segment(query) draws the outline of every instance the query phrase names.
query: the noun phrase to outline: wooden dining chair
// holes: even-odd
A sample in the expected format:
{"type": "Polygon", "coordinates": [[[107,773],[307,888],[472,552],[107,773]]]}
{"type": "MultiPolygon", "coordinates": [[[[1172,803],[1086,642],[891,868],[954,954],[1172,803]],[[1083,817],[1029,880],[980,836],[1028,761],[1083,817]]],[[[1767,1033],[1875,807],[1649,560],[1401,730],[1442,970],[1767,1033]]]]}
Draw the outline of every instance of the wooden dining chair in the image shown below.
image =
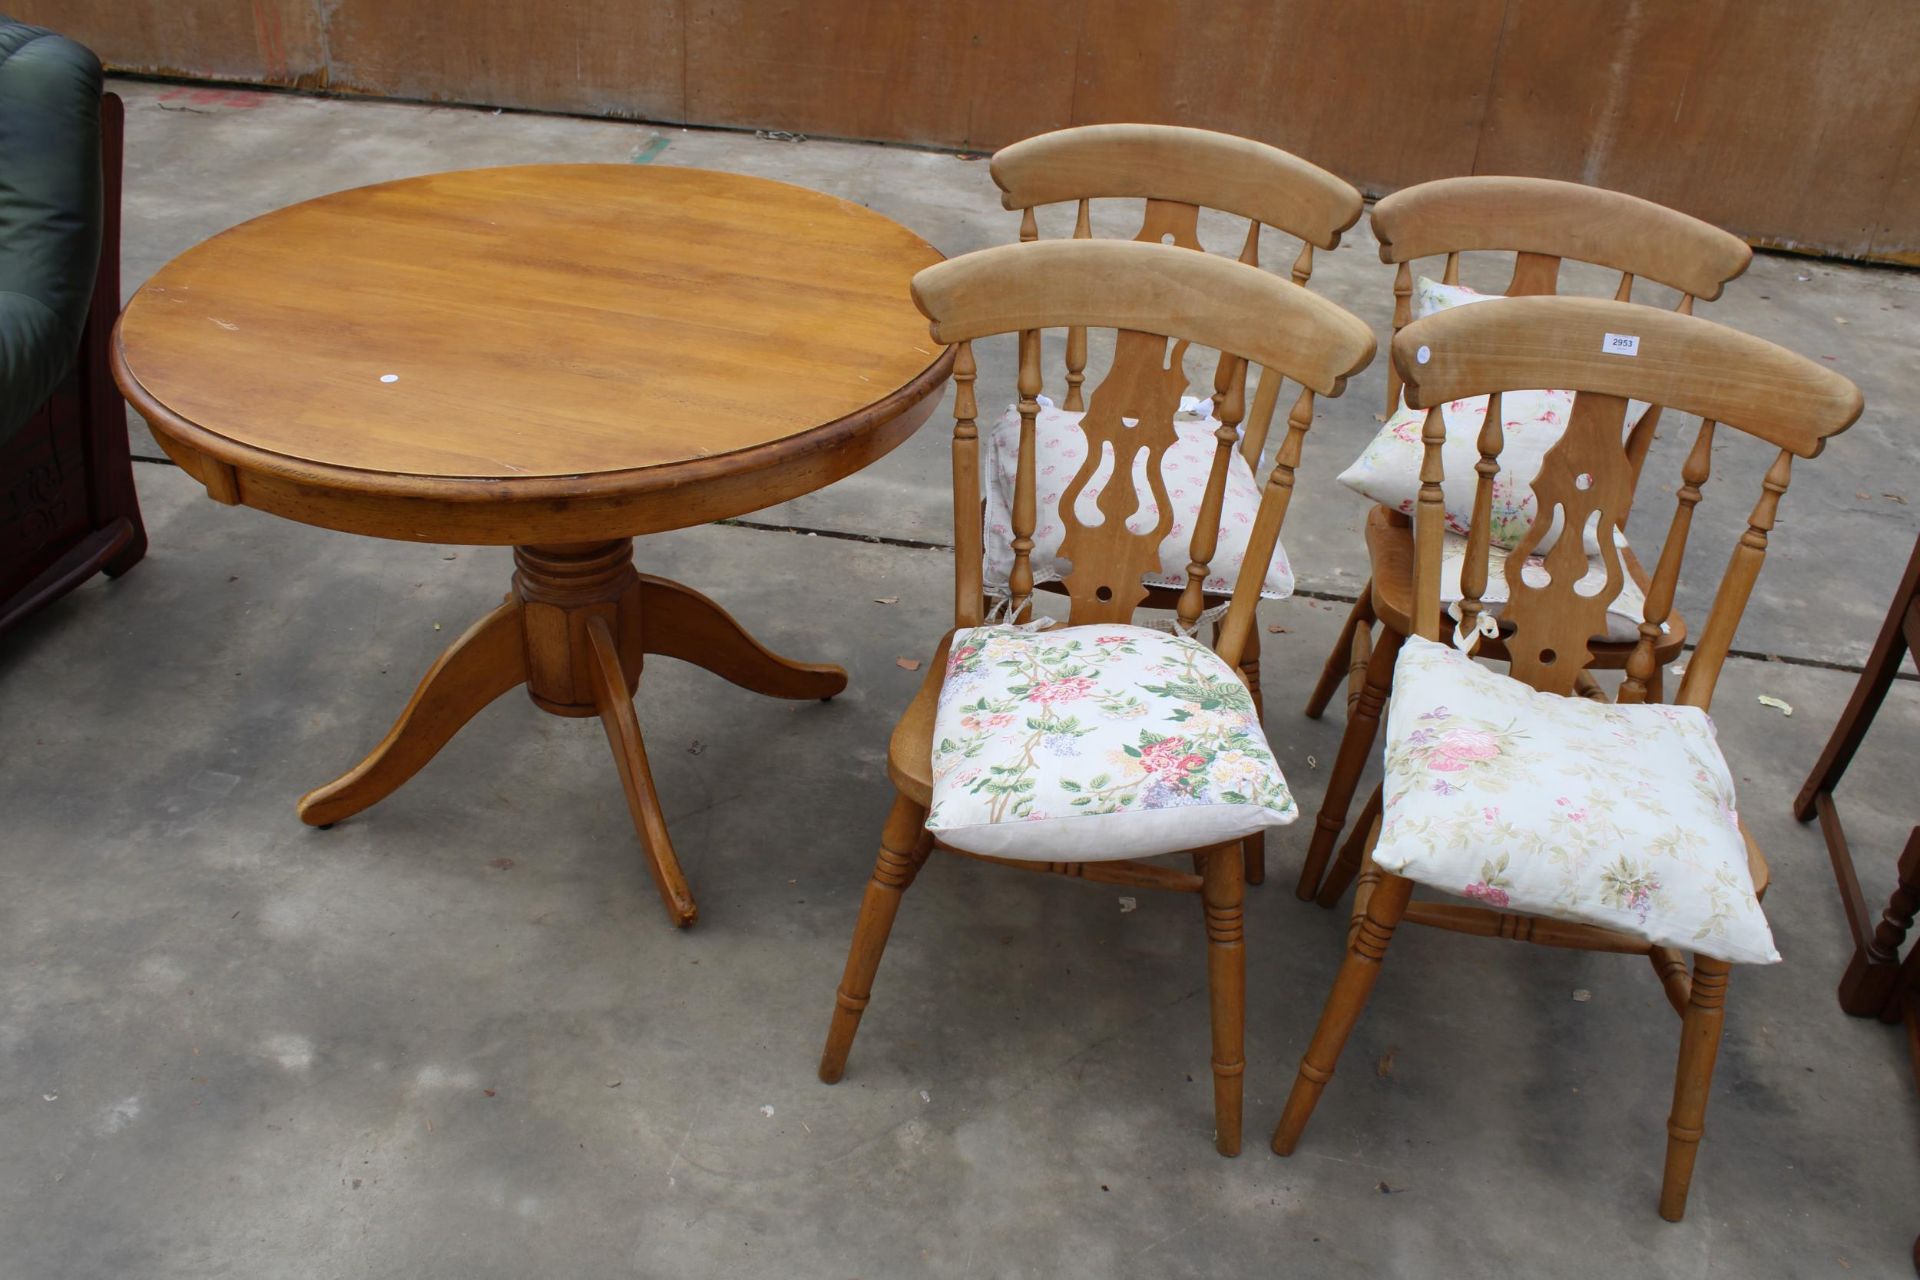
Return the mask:
{"type": "MultiPolygon", "coordinates": [[[[1444,255],[1443,284],[1458,285],[1463,252],[1511,251],[1515,261],[1504,293],[1508,298],[1559,293],[1562,261],[1584,262],[1620,272],[1615,300],[1630,301],[1636,280],[1650,280],[1680,292],[1677,311],[1691,315],[1696,299],[1714,300],[1750,263],[1751,250],[1741,239],[1700,220],[1628,194],[1548,179],[1488,176],[1448,178],[1407,188],[1379,201],[1371,217],[1383,262],[1396,263],[1394,329],[1397,335],[1411,320],[1415,261],[1444,255]]],[[[1348,720],[1308,845],[1295,892],[1331,907],[1351,881],[1324,876],[1373,744],[1397,654],[1409,629],[1408,609],[1412,597],[1413,537],[1407,516],[1386,506],[1375,506],[1364,527],[1371,571],[1307,703],[1306,715],[1318,719],[1343,680],[1348,684],[1348,720]]],[[[1631,425],[1627,449],[1636,479],[1662,415],[1656,404],[1631,425]]],[[[1657,643],[1653,690],[1660,700],[1660,668],[1683,650],[1688,635],[1685,620],[1676,613],[1657,643]]],[[[1635,648],[1635,641],[1603,640],[1594,647],[1594,668],[1619,670],[1635,648]]],[[[1351,867],[1380,799],[1377,788],[1350,833],[1342,864],[1351,867]]],[[[1401,404],[1402,378],[1389,369],[1386,412],[1391,417],[1401,404]]],[[[1646,570],[1629,549],[1626,569],[1643,591],[1648,583],[1646,570]]],[[[1497,658],[1502,641],[1491,636],[1481,653],[1497,658]]]]}
{"type": "MultiPolygon", "coordinates": [[[[903,893],[935,845],[982,860],[1113,884],[1199,893],[1204,900],[1209,949],[1217,1148],[1228,1156],[1239,1151],[1244,985],[1241,830],[1230,839],[1198,841],[1201,795],[1199,770],[1228,764],[1277,774],[1237,665],[1252,635],[1260,572],[1242,573],[1212,650],[1191,637],[1205,606],[1201,588],[1216,546],[1225,476],[1245,411],[1242,360],[1299,383],[1307,396],[1336,394],[1372,357],[1374,338],[1358,318],[1288,282],[1225,258],[1160,245],[1107,241],[1054,241],[980,251],[921,271],[912,288],[936,341],[956,346],[953,488],[956,529],[954,621],[890,741],[887,770],[897,792],[861,908],[818,1073],[829,1084],[840,1079],[903,893]],[[1039,331],[1059,327],[1115,330],[1114,357],[1081,422],[1088,458],[1069,492],[1087,487],[1109,453],[1117,475],[1130,475],[1139,454],[1161,515],[1156,527],[1135,533],[1125,522],[1147,499],[1130,485],[1109,482],[1099,495],[1100,523],[1082,524],[1067,501],[1067,627],[1051,631],[985,626],[974,339],[1021,332],[1018,390],[1021,438],[1012,581],[1017,607],[1031,602],[1035,475],[1033,436],[1041,385],[1039,331]],[[1149,594],[1141,580],[1172,520],[1157,463],[1175,438],[1173,417],[1188,380],[1183,361],[1189,343],[1229,354],[1213,378],[1216,450],[1190,546],[1189,582],[1175,604],[1184,635],[1131,626],[1149,594]],[[982,724],[1006,723],[1028,758],[1091,725],[1126,726],[1118,764],[1087,763],[1114,775],[1058,784],[1061,816],[1039,824],[1030,781],[997,766],[969,792],[966,772],[936,773],[936,763],[967,751],[936,733],[943,716],[977,712],[982,724]],[[1016,650],[1036,635],[1068,652],[1135,650],[1170,673],[1163,688],[1113,688],[1091,662],[1068,667],[1042,691],[989,659],[994,648],[1016,650]],[[1013,810],[985,833],[933,822],[929,809],[965,802],[982,787],[1013,810]],[[1234,749],[1207,760],[1200,719],[1233,737],[1234,749]],[[1191,853],[1191,867],[1144,862],[1141,856],[1191,853]]],[[[1245,564],[1263,564],[1281,533],[1311,412],[1293,416],[1265,483],[1245,564]]],[[[1208,792],[1227,806],[1259,798],[1208,792]]],[[[1289,805],[1281,782],[1266,801],[1289,805]]]]}
{"type": "Polygon", "coordinates": [[[1704,715],[1763,560],[1794,460],[1811,458],[1861,413],[1860,392],[1840,374],[1769,343],[1698,318],[1607,300],[1528,298],[1443,312],[1410,324],[1393,340],[1392,359],[1414,406],[1426,409],[1413,564],[1415,632],[1394,682],[1384,810],[1367,831],[1346,954],[1273,1138],[1276,1153],[1292,1152],[1372,989],[1397,926],[1404,921],[1552,946],[1648,955],[1682,1027],[1659,1212],[1677,1222],[1684,1211],[1724,1014],[1730,959],[1775,959],[1757,901],[1768,881],[1766,862],[1734,810],[1732,778],[1704,715]],[[1576,538],[1561,538],[1546,556],[1547,581],[1525,578],[1508,559],[1504,676],[1461,657],[1454,646],[1471,643],[1487,582],[1489,489],[1503,447],[1499,394],[1546,385],[1576,391],[1570,422],[1533,483],[1538,512],[1519,549],[1535,546],[1559,513],[1568,528],[1597,527],[1608,574],[1598,595],[1579,593],[1587,554],[1576,538]],[[1624,523],[1634,492],[1636,460],[1621,434],[1629,396],[1702,417],[1679,476],[1676,505],[1649,587],[1647,611],[1614,704],[1572,696],[1595,656],[1596,625],[1626,576],[1606,534],[1624,523]],[[1727,564],[1673,706],[1650,705],[1656,654],[1722,427],[1777,450],[1727,564]],[[1439,608],[1445,402],[1490,394],[1482,425],[1460,637],[1445,646],[1439,608]],[[1475,722],[1476,706],[1439,681],[1457,678],[1492,689],[1496,711],[1475,722]],[[1410,901],[1416,878],[1471,902],[1410,901]],[[1442,869],[1462,862],[1481,869],[1449,881],[1442,869]],[[1677,744],[1693,766],[1662,768],[1677,744]],[[1610,863],[1609,841],[1630,847],[1610,863]],[[1418,709],[1443,693],[1448,705],[1418,709]]]}
{"type": "MultiPolygon", "coordinates": [[[[1293,284],[1308,286],[1317,249],[1332,251],[1363,211],[1362,193],[1339,177],[1278,148],[1249,139],[1196,128],[1147,124],[1100,124],[1054,131],[1015,143],[993,154],[990,168],[1006,209],[1021,211],[1020,241],[1038,241],[1037,208],[1070,202],[1077,207],[1073,239],[1091,239],[1093,200],[1142,200],[1142,219],[1134,239],[1205,251],[1198,234],[1201,210],[1224,212],[1247,222],[1238,260],[1255,266],[1260,262],[1263,228],[1301,242],[1289,272],[1293,284]]],[[[1244,422],[1241,451],[1255,474],[1259,472],[1284,379],[1262,371],[1244,422]]],[[[1088,349],[1086,326],[1071,326],[1066,330],[1063,410],[1083,412],[1088,349]]],[[[1260,683],[1259,628],[1250,630],[1241,659],[1258,711],[1265,712],[1260,683]]],[[[1255,885],[1264,881],[1264,836],[1248,839],[1247,880],[1255,885]]],[[[1177,610],[1179,589],[1152,585],[1143,608],[1171,612],[1177,610]]],[[[1206,591],[1206,607],[1215,611],[1226,603],[1223,593],[1206,591]]],[[[1296,398],[1289,417],[1311,412],[1311,398],[1296,398]]],[[[1059,581],[1038,581],[1039,590],[1060,591],[1059,581]]]]}

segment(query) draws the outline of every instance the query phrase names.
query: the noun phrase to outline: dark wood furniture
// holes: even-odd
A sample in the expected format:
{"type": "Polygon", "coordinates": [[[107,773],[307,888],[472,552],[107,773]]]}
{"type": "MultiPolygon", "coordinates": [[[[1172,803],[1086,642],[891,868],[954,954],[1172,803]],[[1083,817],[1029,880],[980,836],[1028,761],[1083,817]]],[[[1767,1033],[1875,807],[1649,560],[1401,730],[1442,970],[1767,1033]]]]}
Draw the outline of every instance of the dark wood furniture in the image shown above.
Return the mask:
{"type": "MultiPolygon", "coordinates": [[[[1904,1023],[1916,1085],[1920,1089],[1920,945],[1910,950],[1904,962],[1898,954],[1920,908],[1920,823],[1914,826],[1896,863],[1896,886],[1878,922],[1871,922],[1856,867],[1833,794],[1893,684],[1905,655],[1912,654],[1920,661],[1920,537],[1916,545],[1856,687],[1827,744],[1793,805],[1794,816],[1802,823],[1818,816],[1855,948],[1838,988],[1839,1005],[1850,1015],[1904,1023]]],[[[1920,1237],[1916,1237],[1912,1254],[1916,1272],[1920,1274],[1920,1237]]]]}
{"type": "Polygon", "coordinates": [[[49,398],[0,449],[0,634],[100,571],[117,578],[144,557],[147,542],[131,471],[124,404],[113,382],[110,360],[111,333],[119,311],[119,260],[124,108],[119,96],[109,93],[99,100],[103,194],[101,248],[90,308],[75,367],[49,398]]]}
{"type": "MultiPolygon", "coordinates": [[[[1833,794],[1895,680],[1905,655],[1920,654],[1920,542],[1918,538],[1897,592],[1852,695],[1816,765],[1795,800],[1793,814],[1802,823],[1818,815],[1856,951],[1839,984],[1839,1002],[1846,1013],[1891,1022],[1905,1020],[1916,1045],[1920,1048],[1920,1023],[1915,1022],[1920,995],[1920,947],[1902,961],[1899,951],[1920,907],[1920,824],[1914,827],[1897,862],[1897,885],[1877,924],[1870,918],[1854,861],[1833,794]]],[[[1916,1061],[1916,1082],[1920,1084],[1920,1060],[1916,1061]]]]}
{"type": "Polygon", "coordinates": [[[835,197],[760,178],[654,165],[536,165],[438,174],[341,192],[272,213],[218,235],[162,268],[132,300],[119,326],[114,376],[167,452],[217,500],[332,529],[391,539],[515,546],[515,571],[506,601],[475,623],[436,662],[387,736],[357,767],[299,801],[300,819],[323,828],[363,810],[402,786],[483,706],[517,686],[551,714],[601,718],[656,886],[676,926],[697,914],[663,821],[632,699],[646,654],[675,656],[770,697],[830,699],[847,684],[840,667],[792,662],[768,652],[715,602],[683,585],[635,571],[632,538],[744,514],[822,487],[884,456],[929,415],[954,358],[930,340],[907,292],[912,275],[942,255],[896,222],[835,197]]]}

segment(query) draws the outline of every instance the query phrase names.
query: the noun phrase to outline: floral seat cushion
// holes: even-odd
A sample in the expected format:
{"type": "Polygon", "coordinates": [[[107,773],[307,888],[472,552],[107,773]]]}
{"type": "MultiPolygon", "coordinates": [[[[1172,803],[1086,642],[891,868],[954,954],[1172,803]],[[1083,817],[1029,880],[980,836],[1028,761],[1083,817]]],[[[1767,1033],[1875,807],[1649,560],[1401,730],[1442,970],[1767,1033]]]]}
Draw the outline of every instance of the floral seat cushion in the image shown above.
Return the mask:
{"type": "MultiPolygon", "coordinates": [[[[1186,586],[1191,538],[1218,444],[1215,434],[1220,424],[1206,412],[1208,401],[1186,398],[1174,421],[1177,440],[1161,457],[1162,478],[1175,509],[1172,527],[1161,543],[1159,571],[1142,574],[1144,584],[1178,589],[1186,586]]],[[[1057,581],[1065,575],[1058,553],[1065,534],[1059,501],[1086,459],[1086,439],[1078,425],[1082,413],[1060,410],[1043,396],[1035,425],[1037,519],[1030,561],[1035,583],[1057,581]]],[[[984,579],[988,595],[1006,597],[1012,564],[1012,512],[1017,482],[1020,428],[1018,410],[1010,407],[988,436],[984,579]]],[[[1222,528],[1203,588],[1214,595],[1231,592],[1240,572],[1260,500],[1260,488],[1247,461],[1237,450],[1230,459],[1222,509],[1222,528]]],[[[1146,454],[1138,456],[1132,481],[1141,506],[1126,521],[1135,533],[1153,529],[1160,515],[1145,474],[1146,454]]],[[[1272,600],[1291,596],[1295,586],[1285,549],[1278,545],[1263,575],[1261,595],[1272,600]]],[[[1083,524],[1098,524],[1102,517],[1096,503],[1103,486],[1113,481],[1111,461],[1076,498],[1076,513],[1083,524]]]]}
{"type": "Polygon", "coordinates": [[[1051,861],[1085,861],[1137,857],[1203,848],[1294,821],[1298,811],[1259,726],[1247,688],[1221,657],[1196,640],[1136,626],[1107,624],[1035,632],[1010,626],[963,629],[953,636],[935,718],[929,830],[954,848],[1005,857],[1051,861]]]}
{"type": "Polygon", "coordinates": [[[1442,644],[1412,637],[1398,657],[1386,731],[1384,812],[1373,860],[1382,868],[1438,889],[1502,908],[1608,927],[1656,943],[1731,961],[1770,963],[1780,959],[1754,889],[1731,778],[1708,715],[1698,708],[1648,704],[1624,706],[1541,693],[1442,644]]]}
{"type": "MultiPolygon", "coordinates": [[[[1538,503],[1532,487],[1546,452],[1561,438],[1572,409],[1574,392],[1566,390],[1505,391],[1501,398],[1503,445],[1492,491],[1490,543],[1498,549],[1517,547],[1533,522],[1538,503]]],[[[1421,484],[1425,410],[1410,407],[1403,395],[1396,409],[1359,456],[1337,479],[1359,494],[1393,510],[1412,515],[1421,484]]],[[[1461,536],[1469,532],[1478,480],[1479,437],[1489,398],[1483,395],[1448,402],[1441,407],[1447,438],[1442,448],[1444,508],[1448,530],[1461,536]]],[[[1457,306],[1500,301],[1501,297],[1420,277],[1415,288],[1413,319],[1419,319],[1457,306]]],[[[1629,404],[1622,433],[1631,429],[1648,406],[1635,400],[1629,404]]],[[[1591,557],[1600,549],[1591,531],[1586,532],[1586,549],[1591,557]]],[[[1555,535],[1549,532],[1536,549],[1543,554],[1552,547],[1555,535]]]]}
{"type": "MultiPolygon", "coordinates": [[[[1645,613],[1645,593],[1623,566],[1620,591],[1607,605],[1605,637],[1612,642],[1629,642],[1637,639],[1645,613]]],[[[1454,605],[1464,597],[1461,583],[1467,556],[1467,538],[1448,532],[1443,543],[1440,588],[1442,605],[1454,605]]],[[[1488,612],[1497,617],[1510,595],[1506,574],[1509,550],[1490,546],[1485,587],[1480,597],[1488,612]]],[[[1577,585],[1582,594],[1597,594],[1604,589],[1607,573],[1603,559],[1596,553],[1588,557],[1589,568],[1577,585]]],[[[1543,554],[1531,554],[1522,568],[1523,579],[1534,586],[1544,586],[1550,580],[1543,554]]],[[[1616,534],[1617,545],[1624,550],[1628,546],[1625,536],[1616,534]]]]}

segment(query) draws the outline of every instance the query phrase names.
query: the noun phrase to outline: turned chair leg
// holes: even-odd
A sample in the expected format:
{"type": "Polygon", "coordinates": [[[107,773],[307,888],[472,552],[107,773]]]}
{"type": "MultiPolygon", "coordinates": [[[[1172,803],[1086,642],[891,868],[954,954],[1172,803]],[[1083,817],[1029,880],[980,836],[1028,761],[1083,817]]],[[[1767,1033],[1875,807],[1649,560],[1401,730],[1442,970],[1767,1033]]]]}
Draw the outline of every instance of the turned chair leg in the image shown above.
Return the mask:
{"type": "Polygon", "coordinates": [[[1316,898],[1317,904],[1328,909],[1335,905],[1355,879],[1374,834],[1374,827],[1382,818],[1384,783],[1376,785],[1357,820],[1353,823],[1338,857],[1320,885],[1316,898]]]}
{"type": "Polygon", "coordinates": [[[1345,621],[1339,637],[1329,654],[1305,708],[1305,715],[1311,719],[1319,719],[1342,681],[1351,675],[1353,645],[1356,634],[1362,627],[1371,628],[1374,620],[1371,604],[1371,582],[1356,600],[1345,621]]]}
{"type": "MultiPolygon", "coordinates": [[[[1264,699],[1261,684],[1261,670],[1259,628],[1257,620],[1247,642],[1241,666],[1248,682],[1257,721],[1264,727],[1264,699]]],[[[1255,885],[1263,884],[1265,877],[1266,831],[1261,829],[1243,840],[1245,883],[1255,885]]]]}
{"type": "Polygon", "coordinates": [[[1315,897],[1333,847],[1344,825],[1351,800],[1371,754],[1382,709],[1391,687],[1396,660],[1404,638],[1391,628],[1385,628],[1378,644],[1373,648],[1362,693],[1353,707],[1328,782],[1296,888],[1296,895],[1304,901],[1315,897]]]}
{"type": "Polygon", "coordinates": [[[884,829],[878,857],[864,895],[820,1064],[819,1078],[830,1085],[840,1080],[901,900],[931,851],[932,836],[924,830],[926,810],[906,797],[897,795],[884,829]]]}
{"type": "Polygon", "coordinates": [[[1413,882],[1399,875],[1383,874],[1372,892],[1306,1053],[1274,1134],[1271,1148],[1282,1157],[1291,1154],[1378,979],[1383,956],[1408,904],[1413,882]]]}
{"type": "Polygon", "coordinates": [[[1241,1147],[1244,1058],[1245,972],[1242,845],[1238,842],[1209,851],[1205,858],[1202,893],[1208,939],[1208,959],[1217,1150],[1224,1156],[1238,1156],[1241,1147]]]}
{"type": "Polygon", "coordinates": [[[1724,1002],[1731,964],[1708,957],[1696,957],[1683,1022],[1672,1109],[1668,1123],[1668,1141],[1659,1211],[1664,1220],[1679,1222],[1684,1216],[1724,1019],[1724,1002]]]}

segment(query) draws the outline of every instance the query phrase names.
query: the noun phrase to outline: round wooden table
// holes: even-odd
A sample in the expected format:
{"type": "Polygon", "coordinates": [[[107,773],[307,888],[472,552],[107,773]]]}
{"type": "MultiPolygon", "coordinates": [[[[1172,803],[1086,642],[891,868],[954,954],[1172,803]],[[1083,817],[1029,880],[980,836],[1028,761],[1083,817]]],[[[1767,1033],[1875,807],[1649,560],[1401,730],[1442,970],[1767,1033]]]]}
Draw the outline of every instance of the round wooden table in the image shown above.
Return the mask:
{"type": "Polygon", "coordinates": [[[515,546],[511,592],[439,657],[386,737],[354,769],[299,801],[300,818],[323,828],[375,804],[411,777],[482,707],[516,685],[550,713],[601,718],[658,891],[676,925],[697,915],[661,815],[632,698],[646,653],[679,657],[771,697],[828,699],[846,686],[840,667],[792,662],[766,650],[712,600],[681,584],[635,571],[632,537],[740,515],[822,487],[884,456],[926,419],[952,364],[909,299],[909,279],[941,255],[896,222],[837,198],[772,181],[700,170],[619,165],[542,165],[446,173],[349,190],[278,211],[224,232],[175,259],[137,292],[117,326],[115,380],[170,456],[216,498],[309,524],[389,539],[515,546]]]}

